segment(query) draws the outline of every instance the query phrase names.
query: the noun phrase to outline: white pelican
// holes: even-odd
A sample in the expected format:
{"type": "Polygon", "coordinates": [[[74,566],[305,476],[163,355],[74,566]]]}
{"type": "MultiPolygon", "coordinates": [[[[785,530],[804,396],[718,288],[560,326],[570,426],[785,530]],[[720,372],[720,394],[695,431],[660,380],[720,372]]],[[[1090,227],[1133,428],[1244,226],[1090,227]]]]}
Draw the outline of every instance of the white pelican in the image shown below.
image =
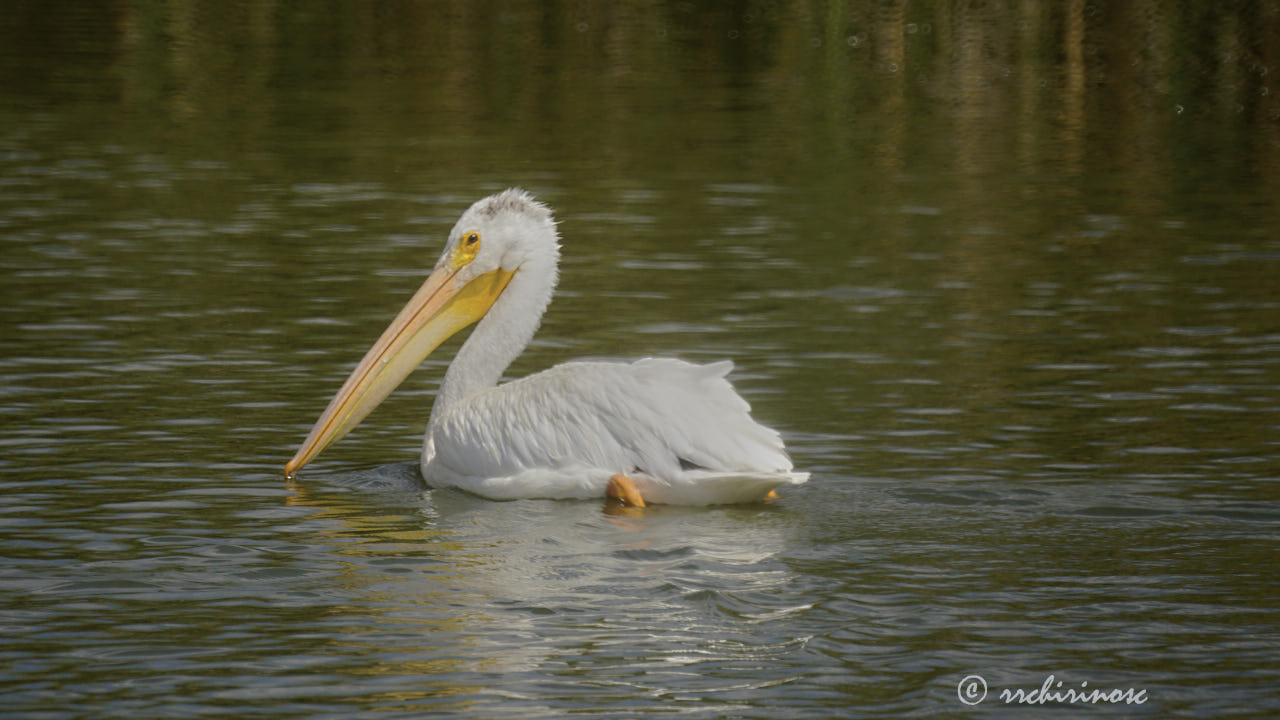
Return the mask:
{"type": "Polygon", "coordinates": [[[778,433],[752,420],[748,405],[726,379],[732,362],[697,365],[673,359],[646,358],[633,362],[570,362],[499,386],[502,373],[530,342],[553,295],[557,279],[558,233],[550,209],[522,190],[510,189],[476,202],[458,220],[432,273],[347,379],[284,470],[290,479],[316,455],[354,428],[444,340],[479,319],[479,323],[445,372],[426,430],[421,463],[422,477],[434,487],[457,487],[490,499],[611,497],[632,505],[655,503],[698,505],[749,502],[773,496],[776,485],[805,482],[809,474],[794,472],[778,433]]]}

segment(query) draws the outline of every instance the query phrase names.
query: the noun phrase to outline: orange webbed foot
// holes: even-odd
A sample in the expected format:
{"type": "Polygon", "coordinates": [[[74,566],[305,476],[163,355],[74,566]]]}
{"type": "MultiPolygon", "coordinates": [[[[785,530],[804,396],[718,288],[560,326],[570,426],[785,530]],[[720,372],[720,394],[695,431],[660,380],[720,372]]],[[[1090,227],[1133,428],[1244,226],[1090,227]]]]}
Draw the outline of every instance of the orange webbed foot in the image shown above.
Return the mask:
{"type": "Polygon", "coordinates": [[[606,497],[614,498],[626,505],[643,508],[646,504],[643,498],[631,479],[622,474],[616,474],[611,477],[606,490],[606,497]]]}

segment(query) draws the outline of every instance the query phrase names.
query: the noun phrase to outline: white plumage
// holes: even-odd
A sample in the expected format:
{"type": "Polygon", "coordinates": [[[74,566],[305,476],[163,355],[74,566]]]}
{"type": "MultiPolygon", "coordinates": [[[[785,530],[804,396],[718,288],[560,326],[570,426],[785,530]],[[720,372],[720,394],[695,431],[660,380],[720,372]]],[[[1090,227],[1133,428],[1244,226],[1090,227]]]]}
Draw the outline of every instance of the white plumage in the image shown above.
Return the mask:
{"type": "Polygon", "coordinates": [[[801,482],[807,476],[793,473],[778,434],[751,419],[748,405],[724,378],[732,368],[730,361],[700,366],[673,359],[646,358],[633,363],[571,362],[488,390],[434,416],[424,444],[423,474],[429,482],[459,487],[495,500],[524,497],[585,498],[602,496],[611,476],[621,472],[632,479],[646,501],[670,504],[706,504],[756,501],[782,482],[801,482]]]}
{"type": "Polygon", "coordinates": [[[675,359],[648,358],[632,362],[570,362],[499,386],[498,381],[509,363],[527,346],[555,289],[559,239],[549,209],[521,190],[508,190],[475,203],[459,220],[432,275],[358,366],[286,470],[289,476],[361,420],[444,338],[479,317],[479,323],[446,372],[425,433],[422,474],[431,486],[461,488],[491,499],[603,497],[613,475],[630,477],[646,502],[699,505],[758,501],[780,484],[805,482],[808,473],[794,473],[778,433],[752,420],[749,406],[725,379],[733,365],[728,361],[699,366],[675,359]]]}

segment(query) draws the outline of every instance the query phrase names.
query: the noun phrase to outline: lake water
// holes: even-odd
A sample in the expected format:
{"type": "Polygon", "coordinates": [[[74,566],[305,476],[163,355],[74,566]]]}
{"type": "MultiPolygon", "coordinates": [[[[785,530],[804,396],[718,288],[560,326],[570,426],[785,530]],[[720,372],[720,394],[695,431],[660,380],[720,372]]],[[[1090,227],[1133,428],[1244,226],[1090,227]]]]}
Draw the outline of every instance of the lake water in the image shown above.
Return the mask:
{"type": "Polygon", "coordinates": [[[19,3],[0,12],[0,330],[0,715],[33,718],[114,717],[413,718],[436,712],[471,717],[1061,717],[1273,717],[1280,714],[1280,202],[1280,13],[1272,2],[1174,11],[1161,2],[1090,5],[1074,0],[1057,8],[747,3],[720,10],[693,4],[305,4],[124,2],[95,6],[19,3]],[[361,427],[287,485],[280,471],[342,380],[420,282],[457,215],[477,198],[512,184],[526,187],[556,208],[564,243],[561,289],[532,348],[509,370],[514,378],[575,357],[679,356],[692,361],[735,360],[734,382],[813,478],[769,505],[610,512],[602,502],[494,501],[421,487],[415,464],[432,397],[457,341],[446,345],[361,427]],[[1073,703],[1053,694],[1018,703],[1049,682],[1049,690],[1134,690],[1145,703],[1073,703]]]}

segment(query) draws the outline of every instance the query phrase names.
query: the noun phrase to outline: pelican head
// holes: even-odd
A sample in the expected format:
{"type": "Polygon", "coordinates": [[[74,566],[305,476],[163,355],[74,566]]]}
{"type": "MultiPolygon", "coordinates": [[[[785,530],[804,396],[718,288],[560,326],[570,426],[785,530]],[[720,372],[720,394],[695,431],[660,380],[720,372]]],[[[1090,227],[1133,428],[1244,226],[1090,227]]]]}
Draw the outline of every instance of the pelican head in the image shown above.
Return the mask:
{"type": "Polygon", "coordinates": [[[539,278],[546,287],[537,316],[542,313],[554,287],[558,257],[558,236],[551,210],[521,189],[510,189],[475,202],[463,215],[450,232],[442,254],[424,283],[370,349],[329,404],[283,472],[290,478],[324,449],[344,436],[376,407],[443,341],[486,315],[517,277],[539,278]]]}

